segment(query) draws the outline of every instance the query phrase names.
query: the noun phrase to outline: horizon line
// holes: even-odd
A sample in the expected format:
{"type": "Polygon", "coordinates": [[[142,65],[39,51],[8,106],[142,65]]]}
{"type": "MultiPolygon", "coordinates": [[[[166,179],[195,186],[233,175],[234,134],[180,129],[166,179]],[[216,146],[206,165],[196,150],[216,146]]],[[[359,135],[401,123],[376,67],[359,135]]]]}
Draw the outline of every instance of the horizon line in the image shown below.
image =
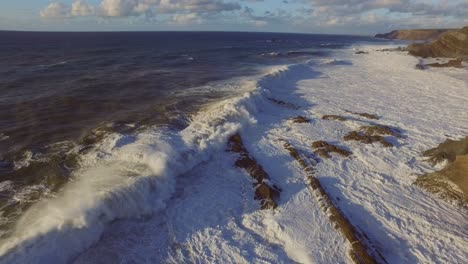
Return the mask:
{"type": "Polygon", "coordinates": [[[310,35],[332,35],[347,36],[370,37],[374,37],[374,35],[366,34],[350,34],[328,33],[321,33],[293,32],[271,31],[242,31],[228,30],[224,31],[220,30],[92,30],[88,31],[84,30],[48,30],[20,30],[0,29],[0,32],[8,32],[31,33],[145,33],[172,32],[176,32],[185,33],[192,32],[209,33],[207,32],[216,33],[258,33],[287,34],[310,35]]]}

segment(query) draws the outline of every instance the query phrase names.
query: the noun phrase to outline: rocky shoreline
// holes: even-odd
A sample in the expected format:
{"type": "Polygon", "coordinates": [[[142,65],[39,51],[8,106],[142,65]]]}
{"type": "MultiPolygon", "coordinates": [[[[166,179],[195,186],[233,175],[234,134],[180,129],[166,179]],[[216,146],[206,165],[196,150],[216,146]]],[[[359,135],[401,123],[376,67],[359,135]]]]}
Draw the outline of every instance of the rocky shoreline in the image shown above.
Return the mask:
{"type": "Polygon", "coordinates": [[[429,57],[434,57],[453,58],[468,61],[468,27],[463,27],[465,28],[455,31],[449,32],[443,35],[439,38],[433,42],[429,44],[417,43],[413,43],[407,47],[408,52],[413,55],[426,58],[429,57]]]}
{"type": "MultiPolygon", "coordinates": [[[[458,61],[468,61],[468,26],[458,30],[451,29],[417,30],[408,30],[394,31],[384,34],[378,34],[374,37],[381,38],[407,40],[420,40],[424,41],[435,40],[429,43],[412,43],[405,49],[412,55],[424,58],[450,58],[455,59],[458,61]]],[[[456,62],[457,66],[460,67],[460,63],[456,62]]],[[[450,65],[442,65],[445,66],[452,66],[450,65]]]]}

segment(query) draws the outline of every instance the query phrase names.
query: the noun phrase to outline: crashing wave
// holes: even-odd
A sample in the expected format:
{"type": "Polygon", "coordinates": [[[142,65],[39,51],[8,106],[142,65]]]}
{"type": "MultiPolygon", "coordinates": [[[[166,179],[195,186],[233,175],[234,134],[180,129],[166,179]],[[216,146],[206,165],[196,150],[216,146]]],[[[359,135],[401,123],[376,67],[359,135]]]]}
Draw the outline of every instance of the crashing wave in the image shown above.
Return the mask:
{"type": "Polygon", "coordinates": [[[97,241],[108,224],[118,219],[134,219],[152,215],[163,209],[174,192],[177,176],[186,173],[199,164],[207,161],[216,153],[225,149],[227,138],[245,128],[256,124],[257,106],[267,102],[269,91],[265,88],[300,71],[301,65],[276,67],[256,82],[246,82],[247,87],[241,95],[211,104],[194,116],[188,127],[178,132],[160,128],[153,128],[131,134],[114,133],[109,135],[94,148],[81,156],[79,169],[73,173],[72,180],[66,184],[56,196],[38,201],[24,213],[16,224],[9,237],[0,242],[0,263],[14,263],[47,262],[62,263],[66,262],[97,241]]]}

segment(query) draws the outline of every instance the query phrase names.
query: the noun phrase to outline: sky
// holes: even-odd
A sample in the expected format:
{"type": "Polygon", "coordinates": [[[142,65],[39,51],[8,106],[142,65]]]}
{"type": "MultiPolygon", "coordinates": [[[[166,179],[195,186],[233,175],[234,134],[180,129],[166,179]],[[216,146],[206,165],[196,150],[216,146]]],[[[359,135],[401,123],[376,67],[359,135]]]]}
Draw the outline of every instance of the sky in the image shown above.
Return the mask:
{"type": "Polygon", "coordinates": [[[227,0],[29,0],[0,0],[0,30],[65,31],[177,31],[185,30],[212,31],[247,31],[290,32],[370,35],[381,32],[386,32],[396,29],[427,28],[457,28],[468,25],[468,0],[243,0],[239,1],[227,0]]]}

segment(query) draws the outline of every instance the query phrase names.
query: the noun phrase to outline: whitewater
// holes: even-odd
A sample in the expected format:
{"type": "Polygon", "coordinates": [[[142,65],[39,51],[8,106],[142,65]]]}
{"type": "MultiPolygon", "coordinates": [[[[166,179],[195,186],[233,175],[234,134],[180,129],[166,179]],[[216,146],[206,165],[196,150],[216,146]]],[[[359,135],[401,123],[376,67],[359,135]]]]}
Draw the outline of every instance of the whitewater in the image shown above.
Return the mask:
{"type": "Polygon", "coordinates": [[[457,139],[468,135],[468,82],[465,69],[416,69],[418,59],[401,52],[383,52],[378,50],[395,46],[359,45],[332,52],[333,59],[321,58],[298,64],[270,68],[262,75],[231,80],[243,89],[221,101],[209,103],[193,116],[188,127],[177,132],[168,128],[154,127],[132,134],[111,133],[97,147],[80,157],[80,168],[60,192],[31,206],[15,225],[12,235],[0,242],[0,263],[353,263],[347,253],[352,246],[333,226],[307,187],[305,172],[284,148],[284,141],[288,142],[313,160],[312,142],[319,140],[335,143],[353,152],[349,158],[335,156],[316,165],[316,176],[334,201],[354,226],[361,230],[389,263],[467,263],[468,233],[466,211],[412,185],[418,176],[435,170],[422,157],[421,152],[435,146],[447,138],[457,139]],[[234,165],[237,155],[228,150],[227,139],[237,133],[241,135],[246,148],[270,176],[270,182],[282,190],[276,210],[261,210],[249,174],[234,165]],[[384,148],[377,143],[365,145],[355,141],[343,141],[343,135],[369,123],[397,127],[403,137],[390,139],[394,147],[384,148]],[[325,115],[338,115],[348,118],[343,122],[321,119],[325,115]],[[373,121],[354,113],[376,114],[380,119],[373,121]],[[294,123],[290,119],[299,116],[306,117],[310,122],[294,123]],[[370,52],[366,54],[355,54],[357,50],[370,52]]]}

